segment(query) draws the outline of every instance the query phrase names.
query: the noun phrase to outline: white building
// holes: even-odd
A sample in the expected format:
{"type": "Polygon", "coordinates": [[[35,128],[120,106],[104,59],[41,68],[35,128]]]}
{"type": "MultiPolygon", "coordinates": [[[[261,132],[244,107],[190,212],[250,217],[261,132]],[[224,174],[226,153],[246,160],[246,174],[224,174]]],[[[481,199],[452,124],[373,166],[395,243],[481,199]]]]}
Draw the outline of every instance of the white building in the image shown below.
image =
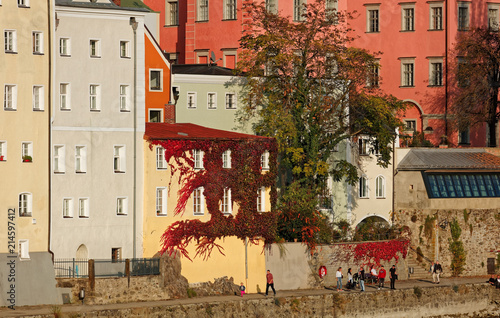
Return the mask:
{"type": "Polygon", "coordinates": [[[53,70],[52,127],[51,149],[52,153],[51,210],[52,214],[51,231],[51,248],[56,258],[86,258],[101,259],[142,257],[142,250],[143,148],[142,144],[145,127],[144,22],[145,11],[120,8],[107,0],[79,2],[68,0],[56,0],[53,46],[54,56],[53,70]]]}

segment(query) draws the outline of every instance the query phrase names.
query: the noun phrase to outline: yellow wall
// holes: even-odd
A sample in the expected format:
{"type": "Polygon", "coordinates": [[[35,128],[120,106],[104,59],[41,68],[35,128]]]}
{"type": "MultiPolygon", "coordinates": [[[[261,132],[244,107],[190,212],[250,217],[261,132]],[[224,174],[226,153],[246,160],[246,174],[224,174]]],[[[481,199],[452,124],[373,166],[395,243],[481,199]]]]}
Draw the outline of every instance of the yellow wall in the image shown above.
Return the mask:
{"type": "MultiPolygon", "coordinates": [[[[143,245],[144,257],[153,257],[160,249],[160,238],[169,225],[180,220],[197,218],[204,222],[210,220],[210,215],[205,206],[205,214],[201,216],[193,216],[191,199],[187,202],[186,210],[183,215],[174,216],[173,212],[177,203],[178,181],[175,174],[171,181],[170,174],[170,169],[162,170],[156,170],[156,148],[149,149],[149,142],[144,142],[145,161],[144,188],[144,230],[143,245]],[[167,202],[167,216],[156,216],[156,187],[167,187],[170,183],[170,189],[167,202]]],[[[258,245],[249,245],[247,254],[248,266],[248,280],[246,280],[245,269],[245,245],[243,241],[234,237],[229,237],[217,242],[223,247],[225,256],[220,254],[215,248],[209,259],[204,261],[202,257],[193,258],[196,253],[194,244],[190,245],[188,249],[192,261],[182,257],[182,275],[186,277],[190,283],[211,281],[222,276],[233,277],[236,284],[244,282],[248,292],[253,293],[257,292],[257,284],[263,291],[265,287],[265,256],[263,252],[263,242],[258,245]]],[[[270,207],[269,198],[269,193],[265,193],[266,207],[270,207]]],[[[233,206],[233,211],[238,207],[233,206]]]]}

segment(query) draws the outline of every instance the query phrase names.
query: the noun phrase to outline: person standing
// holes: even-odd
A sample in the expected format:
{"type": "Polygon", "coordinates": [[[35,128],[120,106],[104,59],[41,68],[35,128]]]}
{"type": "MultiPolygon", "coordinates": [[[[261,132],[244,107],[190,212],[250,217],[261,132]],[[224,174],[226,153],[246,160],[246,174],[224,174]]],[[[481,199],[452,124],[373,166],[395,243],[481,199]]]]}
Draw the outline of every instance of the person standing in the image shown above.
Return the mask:
{"type": "Polygon", "coordinates": [[[363,266],[361,266],[359,270],[359,280],[360,284],[361,292],[364,292],[365,290],[365,283],[364,285],[365,279],[365,272],[363,266]]]}
{"type": "Polygon", "coordinates": [[[386,275],[386,270],[385,270],[383,265],[382,265],[379,271],[378,277],[379,283],[378,290],[379,290],[384,287],[384,283],[386,275]]]}
{"type": "Polygon", "coordinates": [[[348,281],[348,285],[347,285],[348,287],[346,288],[350,289],[354,289],[354,285],[353,278],[351,270],[351,268],[349,268],[348,271],[347,275],[348,281]]]}
{"type": "Polygon", "coordinates": [[[343,291],[342,286],[342,267],[339,267],[336,273],[337,287],[337,291],[343,291]]]}
{"type": "Polygon", "coordinates": [[[376,284],[378,280],[378,275],[376,270],[373,265],[372,267],[371,265],[370,276],[371,274],[371,279],[372,283],[376,284]]]}
{"type": "Polygon", "coordinates": [[[438,261],[437,260],[433,266],[432,274],[433,278],[433,283],[439,284],[440,283],[440,279],[439,277],[442,271],[442,268],[438,261]]]}
{"type": "Polygon", "coordinates": [[[397,279],[396,269],[395,265],[392,265],[392,268],[390,270],[390,288],[394,290],[395,288],[395,282],[397,279]]]}
{"type": "Polygon", "coordinates": [[[240,294],[242,298],[245,293],[245,289],[246,289],[242,281],[239,288],[240,290],[240,294]]]}
{"type": "Polygon", "coordinates": [[[268,296],[268,290],[270,286],[273,291],[274,293],[274,296],[276,296],[276,292],[274,286],[273,276],[270,271],[271,270],[267,270],[266,279],[267,282],[266,287],[266,291],[265,296],[268,296]]]}

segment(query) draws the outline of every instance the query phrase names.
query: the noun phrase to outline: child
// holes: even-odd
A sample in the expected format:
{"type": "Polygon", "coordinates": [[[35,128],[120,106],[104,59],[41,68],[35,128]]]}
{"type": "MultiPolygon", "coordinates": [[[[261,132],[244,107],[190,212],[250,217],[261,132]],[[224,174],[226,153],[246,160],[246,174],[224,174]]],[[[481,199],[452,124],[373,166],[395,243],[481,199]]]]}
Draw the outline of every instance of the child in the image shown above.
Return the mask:
{"type": "Polygon", "coordinates": [[[239,288],[240,290],[241,296],[242,298],[245,293],[245,287],[242,281],[241,284],[239,288]]]}

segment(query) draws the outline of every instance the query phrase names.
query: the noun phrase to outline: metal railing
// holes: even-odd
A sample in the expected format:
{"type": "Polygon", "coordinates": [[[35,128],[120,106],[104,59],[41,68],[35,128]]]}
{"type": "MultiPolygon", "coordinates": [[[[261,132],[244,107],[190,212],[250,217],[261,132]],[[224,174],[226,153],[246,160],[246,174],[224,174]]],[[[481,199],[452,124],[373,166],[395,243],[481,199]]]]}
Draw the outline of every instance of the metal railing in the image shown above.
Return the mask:
{"type": "Polygon", "coordinates": [[[131,259],[131,276],[154,275],[159,275],[160,273],[160,258],[151,258],[149,259],[131,259]]]}
{"type": "MultiPolygon", "coordinates": [[[[55,276],[61,278],[74,278],[87,277],[89,276],[88,259],[56,259],[54,262],[55,276]]],[[[126,260],[101,259],[99,260],[94,260],[94,277],[122,277],[126,275],[126,260]]],[[[133,276],[156,275],[160,274],[160,258],[139,258],[137,259],[130,259],[130,275],[133,276]]]]}
{"type": "Polygon", "coordinates": [[[73,278],[88,277],[88,259],[78,259],[72,258],[74,259],[55,259],[54,264],[55,276],[63,278],[73,278]]]}

